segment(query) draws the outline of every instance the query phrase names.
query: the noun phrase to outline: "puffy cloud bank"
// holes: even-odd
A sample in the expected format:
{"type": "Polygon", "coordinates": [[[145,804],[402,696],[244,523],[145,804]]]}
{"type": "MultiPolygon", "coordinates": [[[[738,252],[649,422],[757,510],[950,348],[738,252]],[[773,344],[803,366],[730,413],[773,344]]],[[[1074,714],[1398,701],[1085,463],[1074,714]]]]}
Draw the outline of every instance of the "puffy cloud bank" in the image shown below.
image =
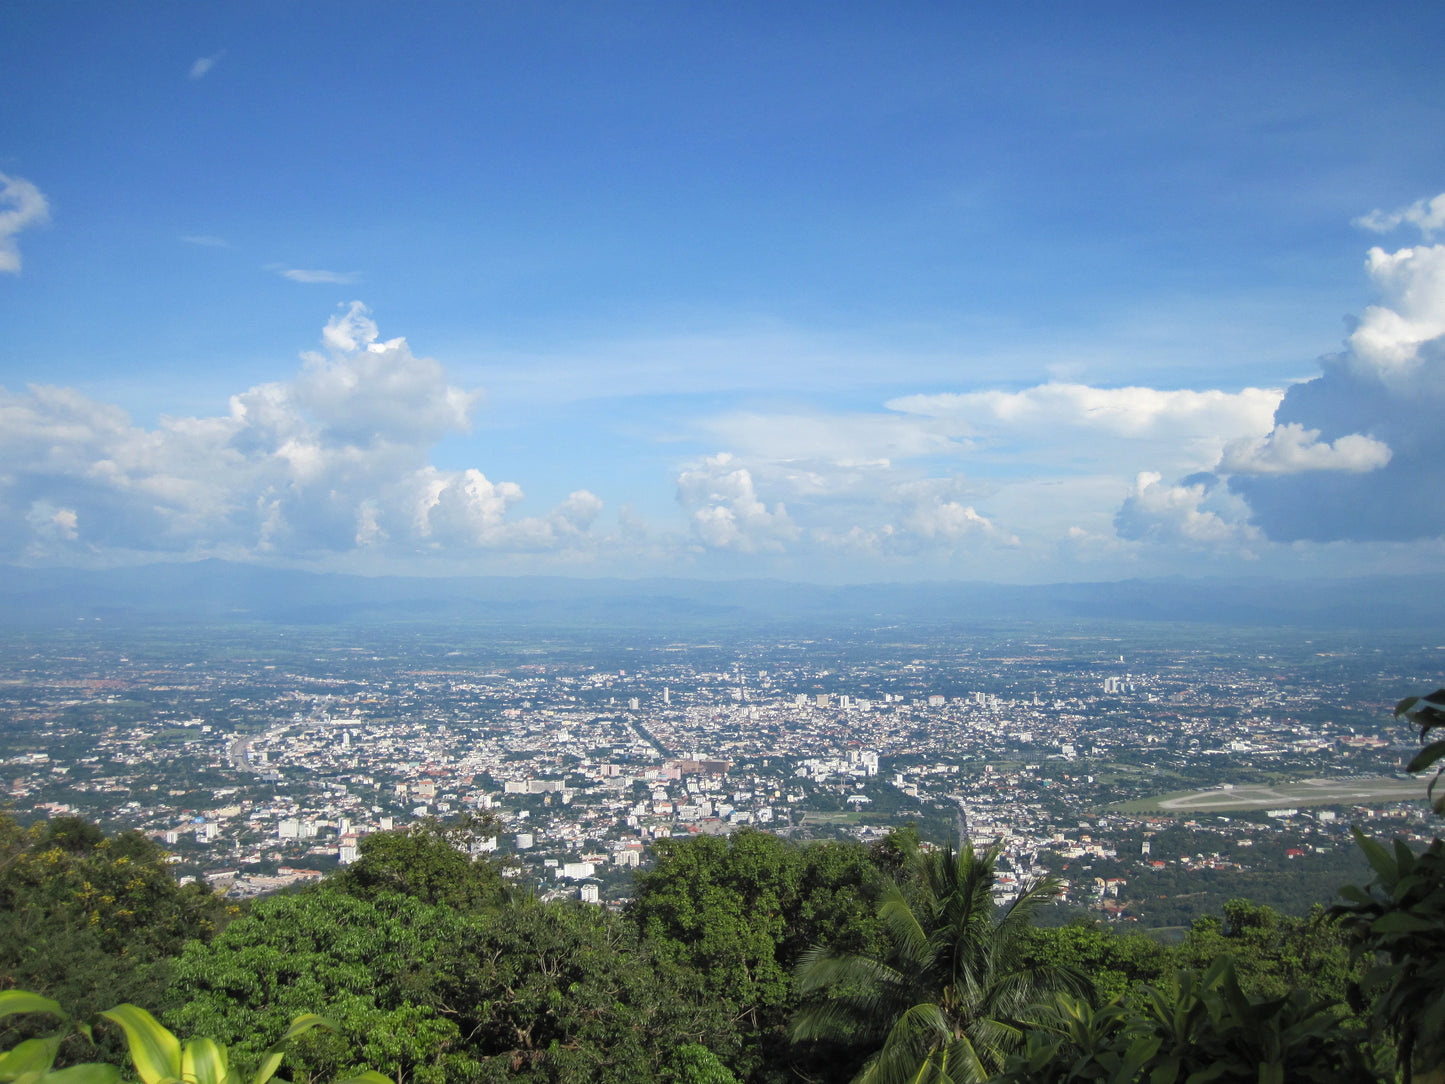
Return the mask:
{"type": "MultiPolygon", "coordinates": [[[[154,429],[135,426],[122,410],[61,387],[0,392],[0,558],[41,560],[165,553],[319,561],[341,555],[372,555],[378,560],[509,555],[501,567],[517,570],[557,554],[605,561],[609,570],[653,572],[703,567],[854,579],[917,576],[1042,579],[1165,572],[1256,557],[1294,563],[1301,554],[1361,570],[1364,555],[1404,548],[1302,547],[1295,543],[1428,542],[1409,551],[1427,561],[1445,535],[1445,280],[1445,243],[1370,249],[1364,267],[1378,294],[1354,323],[1340,352],[1322,359],[1319,377],[1287,388],[1179,389],[1052,382],[1008,390],[930,391],[845,410],[737,410],[694,419],[672,473],[680,514],[672,525],[647,523],[624,507],[616,533],[593,531],[603,502],[581,489],[544,514],[521,515],[522,488],[476,469],[442,470],[431,462],[438,441],[469,428],[479,395],[451,383],[437,362],[413,355],[404,339],[386,340],[359,302],[339,310],[293,378],[237,393],[220,417],[164,418],[154,429]]],[[[1370,229],[1445,230],[1445,196],[1361,220],[1370,229]]],[[[27,219],[0,216],[0,250],[45,207],[37,192],[27,219]]]]}
{"type": "MultiPolygon", "coordinates": [[[[1280,541],[1407,540],[1445,536],[1445,423],[1445,244],[1369,250],[1365,267],[1380,296],[1358,319],[1340,352],[1321,359],[1321,376],[1290,388],[1276,412],[1274,429],[1261,440],[1229,444],[1218,466],[1232,492],[1246,499],[1253,521],[1269,539],[1280,541]]],[[[1390,214],[1374,212],[1360,223],[1378,231],[1413,225],[1429,235],[1445,226],[1445,194],[1390,214]]]]}
{"type": "Polygon", "coordinates": [[[1193,549],[1243,545],[1258,541],[1258,532],[1247,523],[1248,510],[1240,498],[1229,493],[1216,477],[1207,473],[1191,476],[1176,484],[1166,484],[1157,472],[1141,472],[1113,521],[1119,537],[1130,541],[1159,543],[1193,549]]]}
{"type": "Polygon", "coordinates": [[[524,495],[516,483],[493,481],[478,469],[442,471],[429,463],[430,449],[447,433],[466,430],[479,394],[451,385],[438,362],[413,355],[403,338],[380,342],[376,325],[358,301],[331,319],[323,333],[324,352],[305,353],[301,371],[290,381],[258,385],[231,398],[228,415],[204,418],[164,418],[154,431],[134,426],[124,411],[64,388],[33,386],[23,393],[0,390],[0,553],[9,558],[158,551],[190,555],[309,557],[364,551],[393,555],[555,551],[583,546],[602,502],[580,490],[543,517],[515,518],[509,514],[524,495]]]}
{"type": "MultiPolygon", "coordinates": [[[[1341,351],[1321,359],[1321,375],[1288,388],[1265,429],[1229,438],[1211,468],[1186,475],[1176,484],[1165,483],[1161,471],[1141,473],[1116,515],[1115,528],[1120,538],[1145,542],[1172,542],[1201,547],[1257,547],[1270,542],[1402,542],[1445,537],[1445,506],[1437,498],[1445,489],[1445,426],[1440,425],[1445,399],[1445,245],[1424,244],[1390,251],[1375,246],[1366,253],[1365,269],[1379,296],[1355,321],[1341,351]]],[[[1394,212],[1373,211],[1356,224],[1381,233],[1405,226],[1417,228],[1428,237],[1445,227],[1445,194],[1394,212]]]]}
{"type": "Polygon", "coordinates": [[[913,394],[889,400],[883,411],[845,414],[729,414],[706,420],[705,433],[729,450],[690,465],[678,476],[678,498],[688,512],[698,548],[757,553],[813,553],[931,565],[932,573],[989,576],[1007,563],[1013,575],[1028,575],[1029,563],[1053,560],[1056,547],[1088,534],[1077,523],[1114,535],[1109,519],[1126,493],[1130,508],[1114,524],[1123,539],[1189,548],[1250,541],[1254,533],[1235,526],[1244,504],[1216,482],[1191,482],[1170,496],[1157,471],[1130,487],[1129,480],[1154,467],[1189,476],[1210,469],[1232,442],[1251,446],[1269,433],[1283,390],[1249,387],[1237,392],[1097,387],[1058,381],[1013,391],[913,394]]]}
{"type": "MultiPolygon", "coordinates": [[[[879,411],[831,415],[738,413],[707,419],[705,432],[728,452],[691,465],[679,477],[678,497],[691,515],[694,540],[703,549],[801,552],[820,548],[886,557],[946,556],[960,574],[972,574],[966,559],[1015,546],[1026,561],[1091,560],[1177,559],[1206,554],[1233,558],[1262,556],[1276,543],[1398,542],[1445,539],[1445,338],[1445,243],[1369,249],[1364,268],[1378,295],[1355,320],[1341,352],[1321,359],[1321,375],[1288,388],[1250,387],[1237,391],[1094,386],[1058,381],[1015,390],[920,393],[893,398],[879,411]]],[[[1375,211],[1358,222],[1373,231],[1416,228],[1428,238],[1445,228],[1445,194],[1393,212],[1375,211]]]]}

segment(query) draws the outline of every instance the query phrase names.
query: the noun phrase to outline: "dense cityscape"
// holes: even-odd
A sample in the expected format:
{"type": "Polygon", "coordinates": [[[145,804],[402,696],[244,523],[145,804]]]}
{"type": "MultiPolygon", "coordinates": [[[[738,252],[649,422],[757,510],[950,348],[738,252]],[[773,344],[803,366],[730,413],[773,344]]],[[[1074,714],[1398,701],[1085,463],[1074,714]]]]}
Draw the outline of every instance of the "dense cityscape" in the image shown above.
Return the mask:
{"type": "Polygon", "coordinates": [[[1029,876],[1051,869],[1069,880],[1067,906],[1146,925],[1181,924],[1243,888],[1280,905],[1322,897],[1360,865],[1348,827],[1389,820],[1389,832],[1425,839],[1424,783],[1401,773],[1415,737],[1388,709],[1438,669],[1439,647],[1404,636],[1097,624],[919,630],[884,628],[791,640],[752,634],[669,642],[593,633],[510,635],[411,628],[327,629],[108,630],[97,621],[74,631],[10,633],[4,659],[0,768],[8,811],[23,821],[69,813],[150,834],[170,851],[178,878],[202,879],[234,896],[259,895],[351,863],[364,836],[432,818],[466,825],[465,847],[504,859],[508,874],[541,895],[612,904],[629,896],[632,870],[648,867],[656,839],[761,829],[798,840],[847,836],[870,842],[909,822],[928,840],[1003,840],[1000,898],[1029,876]]]}

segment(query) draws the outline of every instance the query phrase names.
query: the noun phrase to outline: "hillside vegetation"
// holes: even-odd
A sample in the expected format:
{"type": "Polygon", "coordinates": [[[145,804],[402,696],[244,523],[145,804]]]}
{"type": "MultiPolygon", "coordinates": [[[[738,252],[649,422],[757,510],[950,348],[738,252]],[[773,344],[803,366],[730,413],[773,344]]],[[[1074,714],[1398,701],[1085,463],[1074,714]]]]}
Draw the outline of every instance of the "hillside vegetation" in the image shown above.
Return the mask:
{"type": "MultiPolygon", "coordinates": [[[[622,912],[519,895],[496,863],[459,852],[446,826],[429,823],[364,839],[358,863],[310,888],[236,908],[199,885],[177,886],[159,848],[137,833],[107,836],[90,823],[64,818],[24,828],[0,816],[0,992],[0,1081],[102,1084],[124,1065],[152,1084],[171,1078],[136,1053],[140,1034],[173,1036],[159,1045],[202,1084],[269,1077],[284,1052],[286,1072],[297,1082],[389,1078],[399,1084],[458,1084],[494,1080],[627,1082],[942,1081],[1441,1081],[1445,1072],[1445,846],[1438,838],[1421,853],[1359,837],[1375,877],[1297,919],[1240,899],[1195,922],[1174,946],[1081,919],[1046,929],[1032,921],[1059,888],[1047,877],[997,907],[995,850],[928,848],[907,828],[870,847],[837,841],[799,846],[760,831],[662,842],[622,912]]],[[[1445,691],[1399,706],[1428,736],[1445,718],[1445,691]]],[[[1433,742],[1410,767],[1419,771],[1445,758],[1445,743],[1433,742]]]]}

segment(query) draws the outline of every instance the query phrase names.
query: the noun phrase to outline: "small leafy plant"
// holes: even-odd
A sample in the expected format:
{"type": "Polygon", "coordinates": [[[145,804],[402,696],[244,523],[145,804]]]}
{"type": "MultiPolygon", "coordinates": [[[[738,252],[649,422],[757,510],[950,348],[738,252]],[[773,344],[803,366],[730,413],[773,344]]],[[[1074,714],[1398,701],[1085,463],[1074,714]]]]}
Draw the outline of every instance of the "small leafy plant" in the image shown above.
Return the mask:
{"type": "MultiPolygon", "coordinates": [[[[1445,687],[1423,697],[1409,697],[1399,702],[1394,709],[1395,718],[1405,717],[1412,723],[1420,727],[1420,737],[1423,747],[1407,765],[1407,772],[1421,772],[1445,758],[1445,738],[1424,744],[1432,729],[1445,728],[1445,687]]],[[[1427,794],[1432,800],[1432,807],[1437,814],[1445,815],[1445,791],[1437,799],[1434,792],[1445,772],[1444,764],[1436,772],[1427,790],[1427,794]]]]}
{"type": "MultiPolygon", "coordinates": [[[[183,1043],[143,1008],[124,1003],[97,1015],[121,1028],[126,1036],[131,1063],[142,1084],[267,1084],[273,1079],[291,1041],[316,1027],[336,1031],[335,1025],[318,1014],[303,1014],[295,1018],[283,1036],[266,1051],[257,1070],[247,1080],[231,1065],[227,1046],[202,1036],[183,1043]]],[[[71,1020],[57,1002],[23,990],[0,991],[0,1018],[19,1013],[44,1012],[60,1018],[60,1027],[49,1035],[26,1040],[0,1055],[0,1084],[119,1084],[122,1075],[116,1067],[105,1063],[86,1063],[58,1070],[52,1068],[60,1046],[66,1037],[77,1032],[92,1039],[91,1024],[71,1020]]],[[[335,1084],[392,1084],[391,1079],[370,1069],[335,1084]]]]}
{"type": "Polygon", "coordinates": [[[60,1026],[51,1034],[25,1040],[0,1055],[0,1084],[119,1084],[121,1072],[114,1066],[102,1063],[88,1063],[55,1071],[53,1066],[61,1044],[69,1035],[78,1032],[90,1038],[89,1025],[72,1021],[57,1002],[26,991],[9,990],[0,992],[0,1019],[20,1013],[46,1013],[59,1018],[60,1026]]]}

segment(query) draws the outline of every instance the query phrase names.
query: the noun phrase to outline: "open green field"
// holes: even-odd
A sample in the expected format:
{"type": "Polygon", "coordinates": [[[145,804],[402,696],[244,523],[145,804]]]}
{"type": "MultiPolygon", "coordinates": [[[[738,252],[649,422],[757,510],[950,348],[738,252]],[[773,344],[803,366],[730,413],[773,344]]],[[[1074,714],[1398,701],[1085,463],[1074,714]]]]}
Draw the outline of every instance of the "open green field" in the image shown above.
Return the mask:
{"type": "Polygon", "coordinates": [[[805,811],[801,820],[804,825],[851,825],[863,822],[865,815],[857,811],[839,812],[805,811]]]}
{"type": "Polygon", "coordinates": [[[1119,809],[1134,812],[1224,812],[1329,805],[1352,805],[1424,800],[1427,783],[1426,779],[1405,779],[1383,776],[1334,779],[1312,779],[1281,783],[1228,786],[1174,794],[1122,803],[1119,809]]]}

